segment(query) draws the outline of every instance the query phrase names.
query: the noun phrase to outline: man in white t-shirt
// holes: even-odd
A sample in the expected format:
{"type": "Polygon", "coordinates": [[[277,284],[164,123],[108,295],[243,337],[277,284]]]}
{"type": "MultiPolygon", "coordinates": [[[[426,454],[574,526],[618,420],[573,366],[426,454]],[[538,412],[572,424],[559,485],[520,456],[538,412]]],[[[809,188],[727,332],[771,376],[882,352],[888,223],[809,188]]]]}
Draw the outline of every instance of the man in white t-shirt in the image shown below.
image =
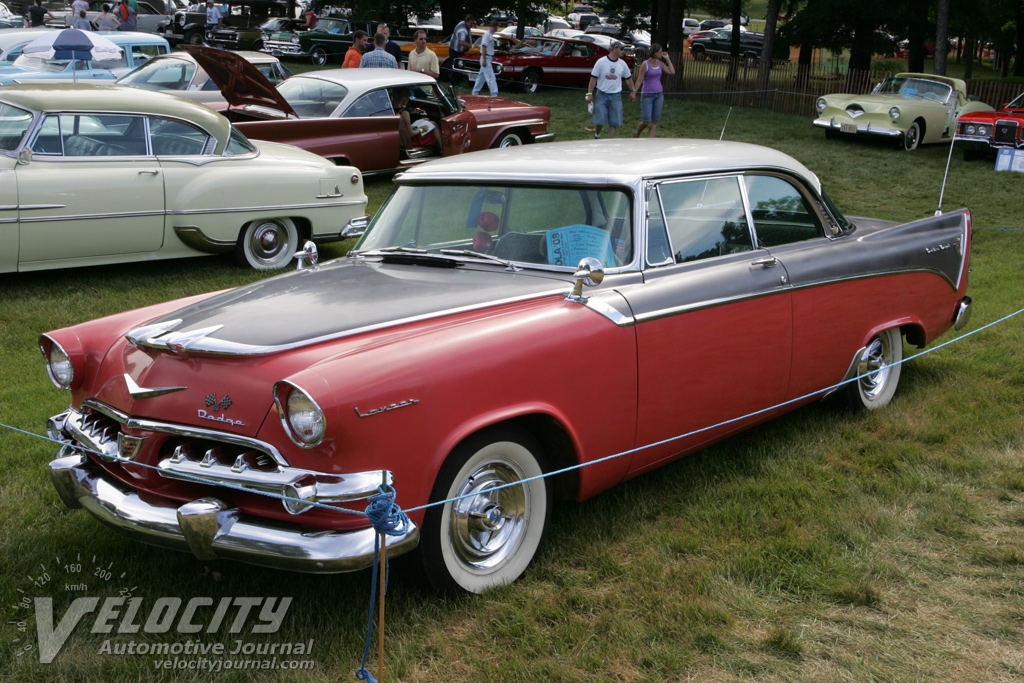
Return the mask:
{"type": "Polygon", "coordinates": [[[631,91],[634,89],[632,78],[632,70],[623,58],[623,47],[621,43],[614,42],[608,56],[603,57],[596,62],[591,74],[586,99],[594,105],[593,120],[595,127],[595,139],[601,138],[602,129],[607,124],[609,132],[608,138],[614,138],[616,129],[622,125],[622,82],[624,78],[631,91]]]}
{"type": "Polygon", "coordinates": [[[481,39],[479,47],[480,55],[480,69],[472,91],[472,95],[478,95],[485,83],[488,87],[491,97],[498,97],[498,88],[496,78],[493,68],[493,59],[495,47],[494,35],[498,27],[498,20],[492,20],[487,31],[481,39]]]}

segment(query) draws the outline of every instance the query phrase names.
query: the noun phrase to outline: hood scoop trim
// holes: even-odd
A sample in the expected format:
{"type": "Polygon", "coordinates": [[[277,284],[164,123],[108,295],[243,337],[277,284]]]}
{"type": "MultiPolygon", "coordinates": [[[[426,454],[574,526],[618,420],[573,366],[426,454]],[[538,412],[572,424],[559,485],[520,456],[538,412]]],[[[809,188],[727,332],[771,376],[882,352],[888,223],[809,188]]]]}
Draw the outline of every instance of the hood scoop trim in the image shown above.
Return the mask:
{"type": "Polygon", "coordinates": [[[171,351],[176,354],[189,351],[193,349],[206,351],[210,349],[211,340],[216,345],[226,343],[208,338],[223,327],[223,324],[185,332],[173,332],[174,328],[181,324],[182,319],[177,319],[143,326],[128,332],[124,337],[134,346],[143,346],[171,351]]]}

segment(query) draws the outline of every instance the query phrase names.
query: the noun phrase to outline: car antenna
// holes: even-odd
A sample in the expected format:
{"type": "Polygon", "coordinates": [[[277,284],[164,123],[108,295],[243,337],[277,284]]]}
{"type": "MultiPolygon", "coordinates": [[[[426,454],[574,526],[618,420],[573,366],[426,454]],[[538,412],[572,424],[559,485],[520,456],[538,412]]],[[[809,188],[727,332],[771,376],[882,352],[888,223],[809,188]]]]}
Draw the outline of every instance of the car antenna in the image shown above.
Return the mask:
{"type": "Polygon", "coordinates": [[[935,217],[942,215],[942,205],[946,183],[948,178],[948,173],[954,146],[956,139],[954,135],[951,141],[949,155],[947,159],[947,162],[943,180],[940,192],[938,207],[935,213],[935,217]]]}
{"type": "Polygon", "coordinates": [[[730,107],[728,113],[727,111],[727,116],[721,132],[719,140],[721,141],[724,137],[725,130],[730,116],[731,115],[732,107],[730,107]]]}

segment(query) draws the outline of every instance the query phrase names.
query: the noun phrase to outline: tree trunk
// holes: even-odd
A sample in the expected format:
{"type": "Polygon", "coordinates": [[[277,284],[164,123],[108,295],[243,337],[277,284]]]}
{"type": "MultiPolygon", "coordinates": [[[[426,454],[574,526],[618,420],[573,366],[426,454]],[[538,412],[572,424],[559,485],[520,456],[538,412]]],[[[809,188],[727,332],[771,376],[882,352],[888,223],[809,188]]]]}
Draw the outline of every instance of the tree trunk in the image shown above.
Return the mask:
{"type": "Polygon", "coordinates": [[[780,0],[768,0],[763,46],[759,65],[756,89],[764,91],[768,89],[774,49],[775,33],[780,4],[780,0]]]}
{"type": "MultiPolygon", "coordinates": [[[[671,0],[669,3],[669,13],[668,22],[665,28],[668,37],[667,46],[670,51],[682,53],[684,47],[683,42],[682,27],[685,8],[685,3],[680,0],[671,0]]],[[[666,47],[666,42],[661,44],[666,47]]]]}
{"type": "Polygon", "coordinates": [[[797,73],[795,86],[797,92],[803,92],[807,90],[809,85],[809,79],[814,49],[812,45],[806,44],[801,44],[799,53],[797,73]]]}
{"type": "Polygon", "coordinates": [[[682,3],[673,3],[669,0],[652,0],[652,34],[654,41],[665,47],[674,50],[679,48],[670,45],[670,40],[669,27],[671,23],[670,18],[671,12],[673,8],[672,5],[682,3]]]}
{"type": "Polygon", "coordinates": [[[1016,54],[1014,60],[1013,76],[1017,77],[1024,76],[1024,61],[1021,60],[1024,55],[1024,1],[1018,1],[1016,9],[1016,54]]]}
{"type": "Polygon", "coordinates": [[[964,68],[964,81],[972,79],[974,61],[975,43],[973,35],[969,34],[967,37],[964,51],[966,56],[966,62],[964,68]]]}
{"type": "Polygon", "coordinates": [[[875,27],[871,20],[863,17],[858,17],[854,26],[854,35],[850,51],[849,70],[869,71],[873,53],[875,27]]]}
{"type": "Polygon", "coordinates": [[[728,83],[735,83],[738,76],[738,66],[740,55],[740,16],[742,12],[742,0],[733,0],[732,5],[732,38],[728,73],[726,79],[728,83]]]}
{"type": "Polygon", "coordinates": [[[946,75],[946,69],[948,52],[949,20],[950,0],[938,0],[936,23],[936,31],[934,61],[933,71],[937,75],[946,75]]]}
{"type": "Polygon", "coordinates": [[[910,23],[908,27],[908,72],[923,73],[926,54],[926,26],[920,21],[915,20],[910,23]]]}

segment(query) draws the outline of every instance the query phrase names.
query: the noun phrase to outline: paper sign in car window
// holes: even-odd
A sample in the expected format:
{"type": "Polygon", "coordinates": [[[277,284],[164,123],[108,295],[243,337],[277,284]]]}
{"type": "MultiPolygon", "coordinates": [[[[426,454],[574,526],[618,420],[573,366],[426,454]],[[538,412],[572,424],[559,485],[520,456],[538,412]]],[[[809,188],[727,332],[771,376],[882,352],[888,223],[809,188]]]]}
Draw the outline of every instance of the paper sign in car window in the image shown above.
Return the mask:
{"type": "Polygon", "coordinates": [[[546,235],[546,244],[549,264],[571,266],[576,266],[584,257],[596,257],[606,266],[616,264],[608,231],[582,223],[549,230],[546,235]]]}

